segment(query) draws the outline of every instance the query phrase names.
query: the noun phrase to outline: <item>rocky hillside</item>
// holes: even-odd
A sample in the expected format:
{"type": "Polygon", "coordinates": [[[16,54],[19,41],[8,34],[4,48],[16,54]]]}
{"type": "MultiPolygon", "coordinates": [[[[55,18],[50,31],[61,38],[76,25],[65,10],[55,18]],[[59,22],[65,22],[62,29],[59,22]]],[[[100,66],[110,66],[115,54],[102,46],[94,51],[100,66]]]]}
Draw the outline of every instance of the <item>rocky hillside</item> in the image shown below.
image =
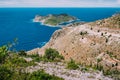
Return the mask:
{"type": "Polygon", "coordinates": [[[41,70],[46,70],[44,71],[50,74],[50,75],[54,75],[64,79],[65,80],[114,80],[111,78],[107,77],[102,74],[102,72],[93,70],[93,69],[86,70],[86,71],[82,69],[86,69],[83,67],[78,68],[80,69],[74,70],[66,69],[66,64],[61,62],[55,63],[48,62],[44,63],[45,62],[39,62],[37,66],[30,66],[26,68],[26,72],[27,71],[31,73],[35,71],[43,69],[41,70]]]}
{"type": "Polygon", "coordinates": [[[52,48],[56,49],[64,56],[66,61],[70,60],[71,58],[75,60],[77,62],[83,65],[95,66],[98,65],[102,66],[105,70],[115,70],[119,71],[120,69],[120,15],[118,14],[116,14],[109,18],[101,20],[95,22],[87,23],[82,25],[78,25],[73,27],[73,26],[66,27],[56,31],[52,36],[50,40],[44,47],[32,50],[28,52],[28,54],[32,54],[37,53],[40,55],[43,55],[45,50],[46,49],[51,47],[52,48]]]}
{"type": "Polygon", "coordinates": [[[120,28],[120,13],[116,14],[115,13],[112,17],[105,19],[96,21],[95,23],[94,21],[94,24],[92,22],[92,26],[93,25],[97,25],[101,27],[115,28],[120,28]]]}

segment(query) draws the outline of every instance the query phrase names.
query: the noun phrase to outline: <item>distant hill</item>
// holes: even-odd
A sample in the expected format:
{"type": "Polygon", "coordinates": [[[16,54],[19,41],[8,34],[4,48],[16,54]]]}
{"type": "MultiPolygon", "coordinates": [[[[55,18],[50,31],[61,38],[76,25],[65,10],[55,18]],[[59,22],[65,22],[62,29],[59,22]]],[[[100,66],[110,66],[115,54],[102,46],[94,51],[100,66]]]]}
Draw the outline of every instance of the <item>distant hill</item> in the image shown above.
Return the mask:
{"type": "Polygon", "coordinates": [[[45,25],[52,26],[57,26],[62,23],[71,21],[76,20],[76,18],[67,14],[57,14],[59,15],[55,14],[50,14],[46,16],[38,16],[40,15],[35,16],[34,21],[35,22],[40,22],[45,25]]]}

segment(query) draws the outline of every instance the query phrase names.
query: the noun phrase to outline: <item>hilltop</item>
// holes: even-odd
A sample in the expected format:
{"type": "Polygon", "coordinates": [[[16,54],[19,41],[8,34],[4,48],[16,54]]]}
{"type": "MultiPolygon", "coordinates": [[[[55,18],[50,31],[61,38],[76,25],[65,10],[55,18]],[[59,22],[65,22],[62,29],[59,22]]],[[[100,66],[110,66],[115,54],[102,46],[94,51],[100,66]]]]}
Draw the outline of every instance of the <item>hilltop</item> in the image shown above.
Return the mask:
{"type": "Polygon", "coordinates": [[[90,23],[94,26],[95,25],[97,25],[101,27],[114,28],[118,28],[119,30],[120,26],[120,13],[118,13],[113,15],[112,16],[112,17],[101,20],[95,21],[97,22],[94,22],[90,23]]]}
{"type": "Polygon", "coordinates": [[[67,22],[73,21],[77,19],[76,18],[67,14],[50,14],[46,16],[44,16],[36,15],[34,19],[34,22],[40,22],[45,25],[52,26],[57,26],[62,23],[67,22]]]}

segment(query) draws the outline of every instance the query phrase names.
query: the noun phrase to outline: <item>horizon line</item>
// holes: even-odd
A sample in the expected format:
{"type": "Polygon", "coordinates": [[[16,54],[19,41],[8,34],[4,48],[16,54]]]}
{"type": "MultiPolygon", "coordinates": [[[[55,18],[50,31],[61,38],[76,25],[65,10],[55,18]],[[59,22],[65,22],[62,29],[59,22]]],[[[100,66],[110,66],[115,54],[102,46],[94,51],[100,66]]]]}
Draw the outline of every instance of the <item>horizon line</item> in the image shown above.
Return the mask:
{"type": "Polygon", "coordinates": [[[21,6],[17,7],[0,7],[1,8],[116,8],[120,8],[120,7],[111,7],[107,6],[107,7],[106,6],[100,7],[102,6],[98,7],[24,7],[21,6]]]}

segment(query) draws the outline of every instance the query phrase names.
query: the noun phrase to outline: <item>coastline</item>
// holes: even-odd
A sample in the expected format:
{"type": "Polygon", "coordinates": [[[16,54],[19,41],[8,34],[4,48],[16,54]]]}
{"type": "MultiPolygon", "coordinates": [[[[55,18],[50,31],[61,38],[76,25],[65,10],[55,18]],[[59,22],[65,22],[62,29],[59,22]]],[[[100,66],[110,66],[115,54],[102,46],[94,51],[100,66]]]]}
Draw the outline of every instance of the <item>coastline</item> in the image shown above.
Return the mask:
{"type": "Polygon", "coordinates": [[[42,21],[35,21],[35,19],[32,19],[34,23],[40,23],[40,25],[42,25],[50,27],[58,27],[60,25],[56,26],[51,25],[47,24],[43,24],[45,23],[42,21]]]}
{"type": "MultiPolygon", "coordinates": [[[[40,23],[40,25],[42,25],[50,27],[57,27],[61,28],[65,26],[66,27],[68,26],[66,25],[73,24],[73,22],[76,23],[77,21],[81,21],[79,20],[81,19],[71,20],[65,22],[61,22],[61,23],[56,25],[56,26],[48,24],[44,24],[44,21],[37,21],[34,19],[31,20],[35,23],[40,23]],[[60,25],[63,24],[66,23],[65,25],[60,25]]],[[[82,20],[81,22],[83,22],[82,20]]]]}
{"type": "Polygon", "coordinates": [[[64,14],[49,14],[46,16],[36,15],[34,19],[33,18],[33,22],[38,22],[42,25],[48,26],[51,27],[59,27],[66,26],[66,25],[71,23],[76,22],[79,20],[81,20],[73,16],[63,13],[64,14]]]}

